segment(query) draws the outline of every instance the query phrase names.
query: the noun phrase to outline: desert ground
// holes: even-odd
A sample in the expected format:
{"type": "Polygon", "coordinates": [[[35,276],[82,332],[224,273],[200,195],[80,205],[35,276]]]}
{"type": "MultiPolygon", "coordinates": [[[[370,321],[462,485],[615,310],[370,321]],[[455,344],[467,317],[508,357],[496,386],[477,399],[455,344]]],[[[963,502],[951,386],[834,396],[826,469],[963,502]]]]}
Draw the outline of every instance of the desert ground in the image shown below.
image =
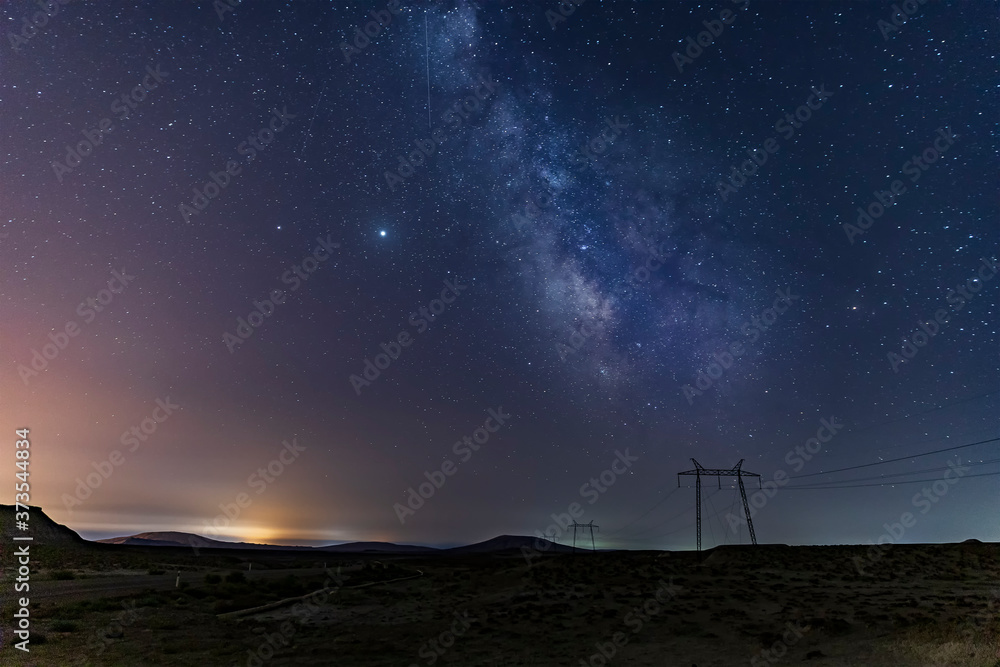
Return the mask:
{"type": "Polygon", "coordinates": [[[592,552],[536,555],[528,561],[520,551],[459,556],[318,555],[314,552],[218,551],[67,543],[37,547],[32,570],[32,637],[29,654],[11,647],[13,577],[9,554],[4,561],[1,664],[30,666],[77,665],[367,666],[454,665],[492,667],[609,665],[709,667],[737,665],[1000,666],[1000,545],[971,542],[948,545],[892,545],[880,550],[859,546],[791,547],[781,545],[727,546],[700,552],[592,552]]]}

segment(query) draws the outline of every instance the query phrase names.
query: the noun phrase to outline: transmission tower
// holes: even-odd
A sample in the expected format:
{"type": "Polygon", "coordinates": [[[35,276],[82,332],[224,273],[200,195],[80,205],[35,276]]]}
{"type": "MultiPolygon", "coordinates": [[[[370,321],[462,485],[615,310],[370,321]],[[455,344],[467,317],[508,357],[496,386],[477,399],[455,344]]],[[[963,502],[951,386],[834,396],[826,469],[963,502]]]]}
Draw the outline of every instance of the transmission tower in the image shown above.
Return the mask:
{"type": "Polygon", "coordinates": [[[575,553],[576,535],[577,529],[589,529],[592,540],[592,550],[596,552],[596,548],[593,533],[594,529],[599,529],[599,526],[593,524],[593,519],[587,524],[580,524],[575,521],[570,525],[573,529],[573,549],[575,553]]]}
{"type": "Polygon", "coordinates": [[[702,538],[701,515],[701,476],[716,476],[721,490],[721,476],[733,476],[737,477],[739,488],[741,494],[746,520],[753,545],[757,543],[743,482],[743,476],[757,477],[760,486],[760,474],[742,471],[741,467],[744,459],[740,460],[733,469],[708,469],[701,466],[696,460],[692,458],[695,469],[678,473],[678,488],[680,484],[680,475],[696,475],[697,550],[701,551],[702,538]]]}

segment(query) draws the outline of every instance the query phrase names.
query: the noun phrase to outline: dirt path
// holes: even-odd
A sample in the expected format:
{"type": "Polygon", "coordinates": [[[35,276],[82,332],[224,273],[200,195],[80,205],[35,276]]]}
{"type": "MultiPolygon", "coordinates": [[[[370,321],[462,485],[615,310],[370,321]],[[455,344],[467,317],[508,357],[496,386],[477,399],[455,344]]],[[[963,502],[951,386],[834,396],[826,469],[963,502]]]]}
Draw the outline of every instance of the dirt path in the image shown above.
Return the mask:
{"type": "MultiPolygon", "coordinates": [[[[173,588],[177,585],[177,572],[160,575],[136,575],[102,576],[93,578],[62,581],[31,581],[29,596],[33,603],[58,599],[75,601],[85,599],[119,596],[143,591],[148,589],[161,590],[173,588]]],[[[323,575],[325,571],[321,568],[268,570],[243,572],[249,581],[263,581],[283,578],[288,575],[305,576],[323,575]]],[[[205,572],[181,572],[180,582],[191,584],[200,584],[204,582],[205,572]]]]}

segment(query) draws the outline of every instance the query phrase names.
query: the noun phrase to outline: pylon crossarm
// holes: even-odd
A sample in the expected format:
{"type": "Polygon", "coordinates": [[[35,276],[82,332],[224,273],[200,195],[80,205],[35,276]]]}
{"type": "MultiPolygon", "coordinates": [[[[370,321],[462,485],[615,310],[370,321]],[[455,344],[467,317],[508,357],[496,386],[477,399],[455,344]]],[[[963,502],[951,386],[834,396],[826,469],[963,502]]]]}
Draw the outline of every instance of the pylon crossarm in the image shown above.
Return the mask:
{"type": "Polygon", "coordinates": [[[701,468],[676,473],[679,475],[695,475],[699,474],[706,475],[746,476],[754,476],[758,477],[761,475],[754,473],[750,473],[745,471],[734,469],[713,469],[701,468]]]}

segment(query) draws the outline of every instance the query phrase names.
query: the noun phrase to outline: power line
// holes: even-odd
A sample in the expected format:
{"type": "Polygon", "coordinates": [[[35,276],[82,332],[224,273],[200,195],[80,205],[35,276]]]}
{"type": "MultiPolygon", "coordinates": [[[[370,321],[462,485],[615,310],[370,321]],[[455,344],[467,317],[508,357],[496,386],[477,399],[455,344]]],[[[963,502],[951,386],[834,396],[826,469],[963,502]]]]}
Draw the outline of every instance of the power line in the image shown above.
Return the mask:
{"type": "Polygon", "coordinates": [[[609,538],[623,531],[649,514],[654,509],[670,497],[674,493],[680,489],[674,488],[665,496],[660,499],[652,506],[636,519],[615,531],[607,536],[609,538]]]}
{"type": "MultiPolygon", "coordinates": [[[[738,498],[736,493],[736,489],[734,487],[734,493],[730,508],[728,515],[733,516],[734,512],[738,498]]],[[[737,537],[738,541],[738,544],[741,540],[741,525],[740,527],[740,531],[737,537]]],[[[726,534],[726,541],[728,544],[728,531],[726,534]]]]}
{"type": "Polygon", "coordinates": [[[800,479],[813,476],[822,475],[874,466],[916,458],[979,445],[1000,440],[1000,437],[998,437],[962,445],[955,446],[907,456],[864,464],[826,471],[807,474],[790,477],[790,479],[800,479]]]}
{"type": "MultiPolygon", "coordinates": [[[[891,463],[979,445],[1000,440],[1000,438],[992,438],[967,444],[891,459],[826,471],[795,476],[788,478],[793,480],[891,463]]],[[[922,416],[930,413],[964,404],[977,399],[1000,393],[1000,391],[991,391],[957,400],[947,404],[935,406],[925,411],[902,416],[891,420],[870,425],[851,431],[852,436],[878,427],[922,416]]],[[[838,482],[821,482],[814,486],[796,485],[783,488],[813,489],[830,488],[857,488],[861,486],[882,486],[886,484],[900,484],[921,483],[934,480],[914,480],[903,482],[886,482],[859,485],[849,484],[834,486],[841,483],[902,476],[928,471],[924,470],[880,476],[873,478],[860,478],[853,480],[842,480],[838,482]]],[[[630,537],[620,537],[616,539],[628,541],[644,541],[662,538],[688,528],[690,524],[660,536],[648,538],[638,538],[643,534],[652,530],[689,512],[691,507],[654,525],[641,530],[630,537]]],[[[674,489],[656,502],[639,516],[609,535],[609,538],[622,532],[640,521],[667,500],[678,489],[674,489]]],[[[966,476],[975,477],[997,474],[996,472],[966,476]]],[[[761,453],[768,453],[781,450],[773,449],[761,453]]],[[[886,449],[906,446],[901,444],[886,449]]],[[[991,463],[995,461],[988,461],[981,464],[991,463]]],[[[425,15],[425,33],[426,31],[426,13],[425,15]]]]}
{"type": "MultiPolygon", "coordinates": [[[[683,530],[686,530],[695,525],[694,522],[689,522],[666,533],[649,537],[640,537],[634,536],[627,538],[618,538],[619,541],[634,542],[647,542],[661,539],[677,533],[683,530]]],[[[719,489],[714,489],[711,493],[705,496],[706,501],[719,492],[719,489]]],[[[690,507],[680,514],[670,518],[676,518],[683,514],[691,511],[696,508],[690,507]]]]}
{"type": "Polygon", "coordinates": [[[695,523],[691,522],[667,533],[656,536],[644,538],[618,538],[619,541],[634,542],[647,542],[661,539],[668,536],[675,534],[683,530],[689,529],[695,523]]]}
{"type": "MultiPolygon", "coordinates": [[[[645,538],[638,541],[643,541],[658,540],[663,538],[677,533],[683,530],[689,529],[693,524],[688,522],[687,524],[669,532],[661,535],[649,538],[645,538]]],[[[706,496],[706,500],[708,500],[719,492],[719,489],[716,489],[710,494],[706,496]]]]}
{"type": "MultiPolygon", "coordinates": [[[[883,479],[887,477],[899,477],[928,472],[947,470],[946,466],[877,476],[825,482],[818,482],[814,484],[795,485],[784,487],[789,489],[812,490],[853,488],[933,482],[938,480],[933,478],[916,480],[892,481],[885,481],[868,484],[854,484],[860,482],[875,479],[883,479]]],[[[798,479],[814,476],[896,462],[979,445],[999,440],[999,437],[917,454],[909,456],[823,472],[797,476],[789,479],[798,479]]],[[[629,540],[636,539],[640,535],[690,511],[690,507],[683,511],[655,525],[643,530],[629,538],[619,538],[629,540]]],[[[973,465],[986,465],[1000,462],[1000,459],[990,459],[973,465]]],[[[977,477],[998,475],[1000,472],[969,475],[963,477],[977,477]]],[[[669,494],[656,504],[654,508],[669,496],[669,494]]],[[[706,499],[718,491],[714,490],[706,499]]],[[[671,531],[668,535],[678,531],[671,531]]],[[[643,538],[644,540],[657,538],[643,538]]]]}
{"type": "Polygon", "coordinates": [[[643,538],[645,539],[641,541],[659,540],[665,537],[673,535],[683,530],[688,530],[694,523],[688,523],[688,524],[664,534],[648,538],[643,538]]]}
{"type": "Polygon", "coordinates": [[[713,519],[717,518],[719,512],[715,509],[713,501],[709,498],[705,499],[708,501],[712,509],[712,514],[708,523],[713,542],[715,546],[718,546],[718,542],[714,539],[713,519]]]}
{"type": "MultiPolygon", "coordinates": [[[[793,486],[783,487],[786,489],[812,490],[840,489],[845,488],[854,488],[876,486],[913,484],[920,483],[941,481],[941,478],[929,478],[927,479],[902,481],[896,482],[887,482],[866,484],[835,486],[819,486],[815,487],[803,486],[793,486]]],[[[1000,475],[1000,472],[992,472],[990,473],[983,473],[971,475],[963,475],[961,479],[976,477],[993,476],[1000,475]]]]}
{"type": "MultiPolygon", "coordinates": [[[[942,467],[928,468],[905,472],[888,474],[869,477],[844,480],[829,482],[819,482],[801,485],[796,485],[796,488],[819,488],[829,485],[883,479],[887,477],[898,477],[919,474],[929,472],[936,472],[948,470],[950,466],[940,466],[942,467]]],[[[970,461],[970,465],[987,465],[1000,462],[1000,458],[971,463],[970,461]]]]}
{"type": "MultiPolygon", "coordinates": [[[[618,538],[621,539],[633,539],[638,536],[660,527],[668,522],[680,517],[695,509],[692,507],[688,507],[680,512],[669,517],[663,520],[658,523],[641,530],[630,537],[626,538],[618,538]]],[[[710,493],[708,497],[718,492],[718,488],[710,493]]]]}

